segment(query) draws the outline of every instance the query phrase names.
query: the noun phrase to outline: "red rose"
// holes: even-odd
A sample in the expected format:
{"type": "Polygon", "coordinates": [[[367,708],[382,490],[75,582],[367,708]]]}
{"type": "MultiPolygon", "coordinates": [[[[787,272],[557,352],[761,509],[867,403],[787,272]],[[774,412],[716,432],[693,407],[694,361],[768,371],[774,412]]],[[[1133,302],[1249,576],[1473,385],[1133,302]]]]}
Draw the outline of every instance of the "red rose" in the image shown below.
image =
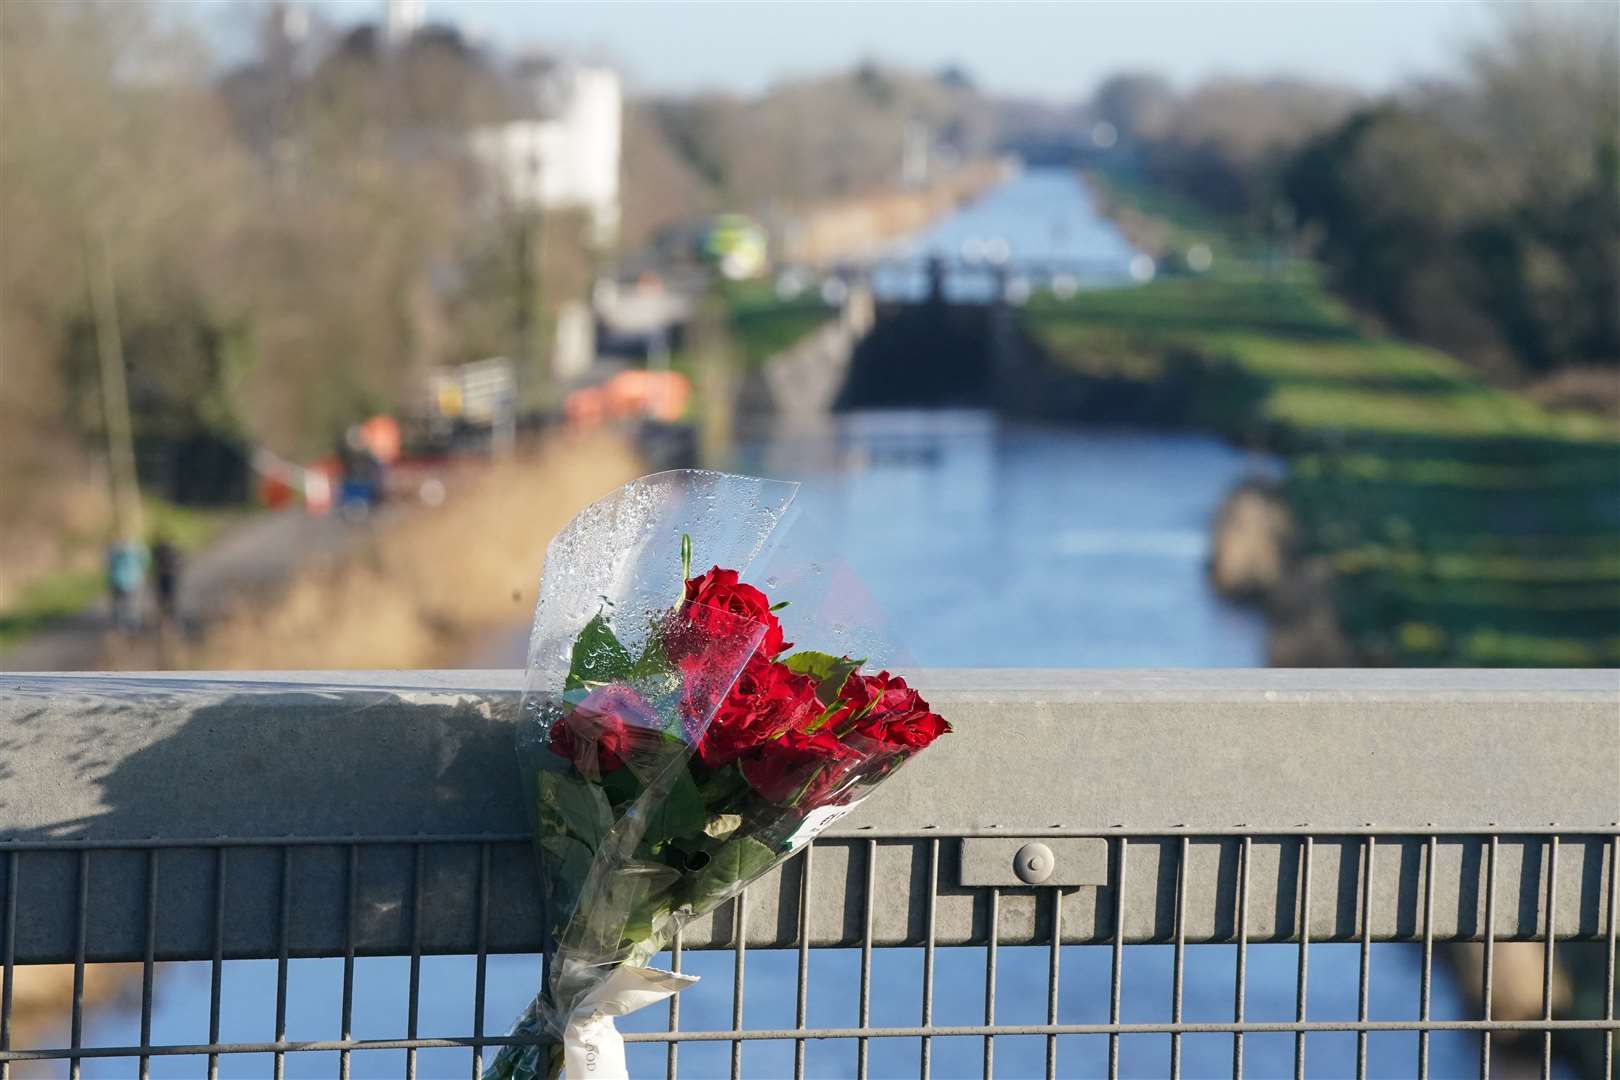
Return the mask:
{"type": "Polygon", "coordinates": [[[834,730],[843,731],[848,729],[852,718],[865,713],[873,698],[873,692],[866,678],[857,671],[849,674],[839,691],[836,701],[838,708],[828,723],[828,727],[834,730]]]}
{"type": "Polygon", "coordinates": [[[821,711],[821,705],[815,696],[816,682],[810,677],[794,673],[783,664],[768,661],[755,654],[749,660],[728,694],[716,711],[698,747],[700,758],[707,767],[716,768],[726,765],[753,748],[792,729],[801,727],[821,711]]]}
{"type": "Polygon", "coordinates": [[[858,752],[842,743],[828,728],[824,727],[813,734],[793,730],[756,748],[739,762],[743,776],[761,797],[774,803],[787,803],[803,790],[799,803],[805,806],[817,806],[862,757],[858,752]]]}
{"type": "Polygon", "coordinates": [[[842,731],[853,722],[852,730],[867,738],[883,750],[902,750],[910,754],[924,748],[940,735],[951,731],[950,725],[931,710],[927,702],[900,677],[883,671],[874,676],[851,674],[840,692],[842,707],[827,726],[842,731]]]}
{"type": "Polygon", "coordinates": [[[770,661],[792,646],[785,642],[779,621],[771,611],[768,598],[756,588],[740,582],[737,571],[716,566],[702,576],[690,579],[685,584],[683,612],[689,622],[712,639],[726,640],[738,634],[738,624],[733,619],[747,620],[765,626],[766,632],[757,649],[758,654],[770,661]],[[727,619],[717,611],[733,617],[727,619]]]}
{"type": "Polygon", "coordinates": [[[659,723],[651,706],[633,690],[619,686],[605,686],[592,691],[565,717],[553,724],[549,745],[552,752],[573,762],[581,775],[594,780],[621,767],[637,746],[652,739],[659,730],[659,723]]]}

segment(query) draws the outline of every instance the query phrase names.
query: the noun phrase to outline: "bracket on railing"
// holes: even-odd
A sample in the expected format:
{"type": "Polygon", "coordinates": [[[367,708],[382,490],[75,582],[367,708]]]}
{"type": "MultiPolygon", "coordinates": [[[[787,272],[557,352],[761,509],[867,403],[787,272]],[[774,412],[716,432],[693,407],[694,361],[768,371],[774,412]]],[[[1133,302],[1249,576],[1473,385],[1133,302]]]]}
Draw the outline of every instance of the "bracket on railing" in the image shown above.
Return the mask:
{"type": "Polygon", "coordinates": [[[1108,840],[1098,837],[1054,837],[1043,839],[1024,837],[969,837],[962,840],[959,881],[962,886],[988,887],[1081,886],[1106,886],[1109,880],[1108,840]]]}

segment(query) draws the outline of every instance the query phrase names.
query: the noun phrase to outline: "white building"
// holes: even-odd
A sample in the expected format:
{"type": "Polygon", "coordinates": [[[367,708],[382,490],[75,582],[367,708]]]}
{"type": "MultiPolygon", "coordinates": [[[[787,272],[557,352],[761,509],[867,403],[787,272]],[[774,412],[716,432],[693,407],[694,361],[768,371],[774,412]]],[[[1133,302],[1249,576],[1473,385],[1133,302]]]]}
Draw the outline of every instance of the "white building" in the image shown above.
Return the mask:
{"type": "Polygon", "coordinates": [[[495,194],[510,206],[539,209],[584,209],[590,212],[598,243],[610,243],[617,232],[620,214],[620,166],[622,131],[622,88],[618,73],[604,67],[564,64],[545,66],[533,64],[518,76],[532,102],[533,116],[478,128],[472,135],[473,151],[492,179],[495,194]]]}

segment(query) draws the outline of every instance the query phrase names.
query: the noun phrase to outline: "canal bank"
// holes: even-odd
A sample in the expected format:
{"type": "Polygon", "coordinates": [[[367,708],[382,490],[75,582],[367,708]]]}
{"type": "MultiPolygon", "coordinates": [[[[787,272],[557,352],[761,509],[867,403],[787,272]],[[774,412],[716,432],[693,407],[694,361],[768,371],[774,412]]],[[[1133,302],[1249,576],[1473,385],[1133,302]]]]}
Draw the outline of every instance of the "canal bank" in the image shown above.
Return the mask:
{"type": "Polygon", "coordinates": [[[1269,501],[1273,512],[1243,516],[1272,528],[1267,537],[1230,531],[1236,540],[1272,545],[1285,565],[1271,584],[1239,588],[1268,606],[1284,639],[1295,617],[1331,604],[1341,638],[1314,654],[1298,642],[1280,642],[1277,658],[1299,665],[1609,666],[1620,660],[1620,452],[1614,426],[1594,416],[1552,412],[1511,391],[1490,386],[1458,360],[1428,349],[1368,334],[1308,277],[1296,276],[1165,280],[1133,289],[1036,298],[1020,314],[1029,384],[1023,396],[1038,413],[1082,423],[1127,422],[1210,433],[1275,455],[1286,465],[1280,483],[1242,498],[1269,501]]]}

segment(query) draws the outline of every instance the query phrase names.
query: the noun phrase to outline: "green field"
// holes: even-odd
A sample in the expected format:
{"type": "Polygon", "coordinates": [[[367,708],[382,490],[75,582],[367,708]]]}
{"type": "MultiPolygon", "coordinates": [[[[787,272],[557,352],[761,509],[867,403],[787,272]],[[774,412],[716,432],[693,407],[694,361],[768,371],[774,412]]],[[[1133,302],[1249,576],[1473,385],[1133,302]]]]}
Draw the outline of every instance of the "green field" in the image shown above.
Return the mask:
{"type": "Polygon", "coordinates": [[[1114,400],[1154,402],[1154,413],[1120,418],[1209,429],[1280,454],[1289,466],[1284,492],[1301,528],[1305,552],[1326,557],[1337,573],[1340,621],[1368,661],[1421,665],[1620,665],[1620,440],[1613,425],[1597,417],[1549,412],[1518,394],[1487,385],[1456,359],[1430,349],[1368,334],[1304,271],[1276,279],[1231,272],[1211,278],[1163,280],[1140,288],[1083,293],[1065,302],[1040,297],[1025,309],[1024,328],[1056,367],[1114,393],[1114,400]],[[1180,395],[1147,392],[1168,386],[1186,388],[1180,395]]]}

